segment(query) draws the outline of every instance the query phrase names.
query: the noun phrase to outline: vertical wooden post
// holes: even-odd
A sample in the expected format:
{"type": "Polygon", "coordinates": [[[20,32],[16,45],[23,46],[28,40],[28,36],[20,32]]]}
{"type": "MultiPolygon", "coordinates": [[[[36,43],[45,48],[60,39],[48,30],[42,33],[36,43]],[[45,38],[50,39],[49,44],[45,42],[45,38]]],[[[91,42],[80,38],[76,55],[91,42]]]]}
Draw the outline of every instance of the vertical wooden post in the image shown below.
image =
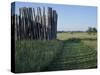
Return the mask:
{"type": "Polygon", "coordinates": [[[46,40],[46,17],[45,12],[45,8],[43,8],[43,14],[42,19],[42,23],[43,35],[43,39],[46,40]]]}
{"type": "Polygon", "coordinates": [[[48,7],[48,34],[47,32],[48,36],[48,39],[51,40],[52,39],[51,32],[52,20],[52,8],[48,7]]]}
{"type": "Polygon", "coordinates": [[[32,11],[33,13],[32,12],[33,17],[32,15],[33,19],[33,23],[32,21],[33,25],[32,24],[33,31],[32,29],[33,33],[33,39],[36,39],[36,18],[35,14],[35,10],[34,7],[32,11]]]}

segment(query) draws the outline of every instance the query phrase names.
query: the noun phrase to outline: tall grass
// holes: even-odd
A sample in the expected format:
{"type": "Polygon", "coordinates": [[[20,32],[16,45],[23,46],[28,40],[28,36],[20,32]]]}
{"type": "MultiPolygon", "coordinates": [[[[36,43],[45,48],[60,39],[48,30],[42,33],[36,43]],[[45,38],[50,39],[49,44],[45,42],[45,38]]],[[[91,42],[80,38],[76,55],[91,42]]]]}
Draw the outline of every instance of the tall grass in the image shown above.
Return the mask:
{"type": "Polygon", "coordinates": [[[34,41],[28,41],[22,40],[24,41],[16,41],[16,52],[15,50],[16,55],[15,53],[16,59],[16,65],[15,63],[16,72],[27,72],[40,71],[51,62],[57,53],[60,46],[60,42],[56,41],[58,40],[46,41],[38,41],[40,40],[34,41]]]}

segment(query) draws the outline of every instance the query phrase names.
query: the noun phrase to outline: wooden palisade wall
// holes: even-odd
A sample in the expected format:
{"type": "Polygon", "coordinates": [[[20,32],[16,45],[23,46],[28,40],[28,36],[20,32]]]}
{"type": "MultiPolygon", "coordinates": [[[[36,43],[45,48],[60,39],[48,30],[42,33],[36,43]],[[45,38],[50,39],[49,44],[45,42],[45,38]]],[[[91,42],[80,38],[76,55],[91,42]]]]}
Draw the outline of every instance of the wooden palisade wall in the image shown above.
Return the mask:
{"type": "Polygon", "coordinates": [[[42,9],[39,7],[35,8],[31,8],[21,7],[23,8],[19,8],[19,13],[13,16],[14,18],[14,19],[12,17],[12,20],[14,20],[15,23],[14,22],[15,26],[15,39],[18,40],[32,40],[30,39],[37,40],[51,40],[56,39],[57,29],[57,18],[58,16],[56,10],[54,10],[50,7],[49,6],[46,10],[46,8],[42,8],[42,9]]]}

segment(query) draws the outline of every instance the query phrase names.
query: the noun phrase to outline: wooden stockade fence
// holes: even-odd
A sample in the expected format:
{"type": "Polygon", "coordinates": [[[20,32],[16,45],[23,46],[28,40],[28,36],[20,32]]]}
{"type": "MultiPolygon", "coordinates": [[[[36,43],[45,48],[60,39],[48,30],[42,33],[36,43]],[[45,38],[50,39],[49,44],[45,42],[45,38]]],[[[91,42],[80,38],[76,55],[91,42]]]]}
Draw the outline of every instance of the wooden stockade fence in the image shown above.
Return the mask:
{"type": "Polygon", "coordinates": [[[29,39],[32,40],[30,39],[37,40],[49,40],[56,39],[57,29],[57,18],[58,16],[56,10],[54,10],[50,7],[49,6],[46,10],[46,8],[42,8],[42,9],[39,7],[35,8],[31,8],[21,7],[23,8],[19,8],[19,14],[18,14],[14,16],[12,16],[12,25],[16,24],[15,25],[15,39],[18,40],[22,40],[27,39],[25,40],[29,39]]]}

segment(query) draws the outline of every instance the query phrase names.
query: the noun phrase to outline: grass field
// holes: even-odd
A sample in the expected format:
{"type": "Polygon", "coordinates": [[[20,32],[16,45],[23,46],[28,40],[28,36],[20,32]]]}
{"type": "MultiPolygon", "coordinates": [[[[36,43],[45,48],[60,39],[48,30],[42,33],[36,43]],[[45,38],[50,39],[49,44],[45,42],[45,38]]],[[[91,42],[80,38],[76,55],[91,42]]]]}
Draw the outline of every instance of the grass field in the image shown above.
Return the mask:
{"type": "Polygon", "coordinates": [[[91,34],[85,33],[79,32],[81,33],[58,33],[57,36],[57,40],[46,41],[44,40],[26,40],[16,41],[15,59],[15,71],[18,72],[30,72],[45,71],[62,70],[80,69],[96,68],[97,66],[97,35],[95,34],[91,34]]]}

